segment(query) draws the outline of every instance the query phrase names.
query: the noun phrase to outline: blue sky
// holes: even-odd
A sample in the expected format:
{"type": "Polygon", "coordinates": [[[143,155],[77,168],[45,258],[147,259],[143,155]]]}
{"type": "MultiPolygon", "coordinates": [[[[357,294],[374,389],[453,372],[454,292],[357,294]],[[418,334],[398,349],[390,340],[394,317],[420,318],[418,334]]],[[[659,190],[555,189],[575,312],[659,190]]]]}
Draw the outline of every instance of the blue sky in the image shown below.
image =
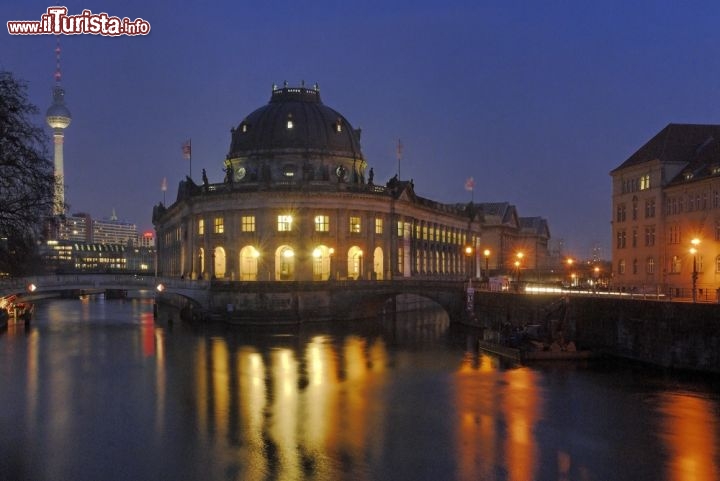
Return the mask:
{"type": "MultiPolygon", "coordinates": [[[[110,38],[90,35],[62,36],[62,69],[67,104],[74,117],[65,139],[66,198],[73,212],[84,211],[103,219],[115,209],[119,217],[150,230],[152,206],[162,200],[161,180],[168,178],[167,201],[174,199],[177,184],[188,172],[188,162],[182,158],[181,142],[193,138],[193,175],[198,182],[203,167],[212,181],[222,181],[222,164],[230,145],[230,128],[269,100],[272,83],[319,83],[323,101],[363,130],[362,149],[379,182],[396,173],[395,146],[399,137],[404,145],[402,178],[413,178],[417,194],[444,202],[468,202],[470,195],[463,188],[466,177],[475,177],[475,201],[515,203],[521,215],[547,217],[553,239],[563,239],[567,254],[588,258],[594,245],[601,248],[603,257],[610,258],[610,178],[607,174],[668,123],[718,123],[720,119],[719,2],[452,1],[338,2],[72,1],[61,3],[74,15],[85,9],[151,22],[149,36],[110,38]]],[[[14,36],[0,32],[0,66],[28,83],[31,100],[44,112],[50,106],[55,42],[54,36],[14,36]]],[[[28,0],[0,4],[1,20],[38,20],[51,4],[28,0]]]]}

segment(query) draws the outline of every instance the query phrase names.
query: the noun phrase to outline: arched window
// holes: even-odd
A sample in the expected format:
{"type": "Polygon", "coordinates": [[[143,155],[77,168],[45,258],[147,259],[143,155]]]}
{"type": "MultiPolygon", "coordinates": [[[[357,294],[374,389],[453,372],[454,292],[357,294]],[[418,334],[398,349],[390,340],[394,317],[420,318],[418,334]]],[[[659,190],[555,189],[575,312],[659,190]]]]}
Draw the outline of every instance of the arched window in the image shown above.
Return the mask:
{"type": "Polygon", "coordinates": [[[240,280],[245,281],[256,281],[258,273],[258,259],[260,255],[258,250],[252,246],[244,246],[240,252],[240,280]]]}
{"type": "Polygon", "coordinates": [[[295,255],[294,251],[290,246],[284,245],[276,249],[275,258],[275,280],[293,280],[295,271],[294,265],[295,261],[294,257],[295,255]]]}
{"type": "Polygon", "coordinates": [[[226,256],[225,251],[223,247],[216,247],[214,251],[214,276],[217,278],[221,278],[225,277],[226,271],[226,256]]]}
{"type": "Polygon", "coordinates": [[[332,259],[332,255],[334,254],[334,250],[324,245],[319,245],[313,249],[312,253],[313,275],[313,280],[328,280],[330,277],[332,266],[331,267],[332,259]]]}
{"type": "Polygon", "coordinates": [[[381,247],[376,247],[374,251],[373,264],[373,271],[375,275],[375,279],[379,280],[383,280],[383,270],[384,260],[383,251],[381,247]]]}
{"type": "Polygon", "coordinates": [[[348,278],[361,279],[363,275],[363,252],[358,246],[354,246],[349,249],[348,254],[348,278]]]}

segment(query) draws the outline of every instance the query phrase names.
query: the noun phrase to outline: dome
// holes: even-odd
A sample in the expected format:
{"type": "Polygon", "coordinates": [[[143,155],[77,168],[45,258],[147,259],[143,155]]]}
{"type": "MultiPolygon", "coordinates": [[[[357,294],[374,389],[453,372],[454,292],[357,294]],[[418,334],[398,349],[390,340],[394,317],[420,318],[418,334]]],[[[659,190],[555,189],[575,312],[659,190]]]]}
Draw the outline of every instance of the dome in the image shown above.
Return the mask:
{"type": "Polygon", "coordinates": [[[242,120],[236,129],[232,130],[232,139],[228,159],[256,157],[269,158],[285,154],[301,154],[305,156],[320,157],[331,156],[362,160],[362,155],[359,142],[360,135],[341,114],[321,102],[318,88],[292,88],[286,86],[282,88],[274,87],[268,104],[254,111],[242,120]]]}

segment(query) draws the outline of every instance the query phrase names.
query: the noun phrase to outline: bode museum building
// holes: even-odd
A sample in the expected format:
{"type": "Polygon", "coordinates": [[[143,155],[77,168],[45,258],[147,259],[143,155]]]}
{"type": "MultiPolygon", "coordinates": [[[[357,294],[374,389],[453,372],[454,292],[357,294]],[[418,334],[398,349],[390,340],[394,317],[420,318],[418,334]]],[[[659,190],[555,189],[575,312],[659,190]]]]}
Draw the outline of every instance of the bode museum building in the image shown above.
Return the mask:
{"type": "Polygon", "coordinates": [[[210,183],[204,171],[201,185],[188,178],[180,182],[175,202],[168,206],[160,204],[153,209],[153,220],[157,233],[158,274],[163,276],[248,281],[319,281],[331,279],[461,278],[538,273],[547,268],[549,231],[544,218],[520,218],[514,206],[508,203],[468,204],[443,204],[416,195],[413,183],[394,178],[379,182],[360,149],[360,133],[344,116],[321,102],[319,88],[294,87],[273,88],[269,103],[246,116],[233,130],[222,183],[210,183]]]}

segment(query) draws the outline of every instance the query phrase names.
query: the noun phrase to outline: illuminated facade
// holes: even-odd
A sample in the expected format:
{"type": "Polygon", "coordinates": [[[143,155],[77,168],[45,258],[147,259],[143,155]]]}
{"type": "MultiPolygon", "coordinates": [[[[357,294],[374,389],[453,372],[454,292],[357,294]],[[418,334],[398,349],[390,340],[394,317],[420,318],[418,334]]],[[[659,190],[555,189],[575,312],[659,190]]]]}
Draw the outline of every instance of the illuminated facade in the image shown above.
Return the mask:
{"type": "MultiPolygon", "coordinates": [[[[378,185],[360,150],[360,133],[340,113],[322,104],[318,88],[288,88],[273,88],[270,102],[246,116],[232,132],[230,150],[225,161],[225,180],[219,183],[197,185],[189,178],[180,183],[176,202],[169,206],[159,205],[154,208],[153,221],[157,231],[158,271],[159,275],[245,280],[296,280],[421,278],[425,276],[455,278],[480,277],[484,266],[482,236],[482,210],[476,205],[453,205],[436,202],[416,195],[413,183],[395,178],[378,185]]],[[[516,237],[522,236],[519,224],[515,229],[516,237]]]]}
{"type": "Polygon", "coordinates": [[[693,285],[700,299],[715,299],[716,291],[720,286],[720,125],[669,124],[622,164],[611,172],[613,183],[612,203],[613,283],[617,287],[649,293],[662,293],[675,297],[692,297],[693,285]]]}

